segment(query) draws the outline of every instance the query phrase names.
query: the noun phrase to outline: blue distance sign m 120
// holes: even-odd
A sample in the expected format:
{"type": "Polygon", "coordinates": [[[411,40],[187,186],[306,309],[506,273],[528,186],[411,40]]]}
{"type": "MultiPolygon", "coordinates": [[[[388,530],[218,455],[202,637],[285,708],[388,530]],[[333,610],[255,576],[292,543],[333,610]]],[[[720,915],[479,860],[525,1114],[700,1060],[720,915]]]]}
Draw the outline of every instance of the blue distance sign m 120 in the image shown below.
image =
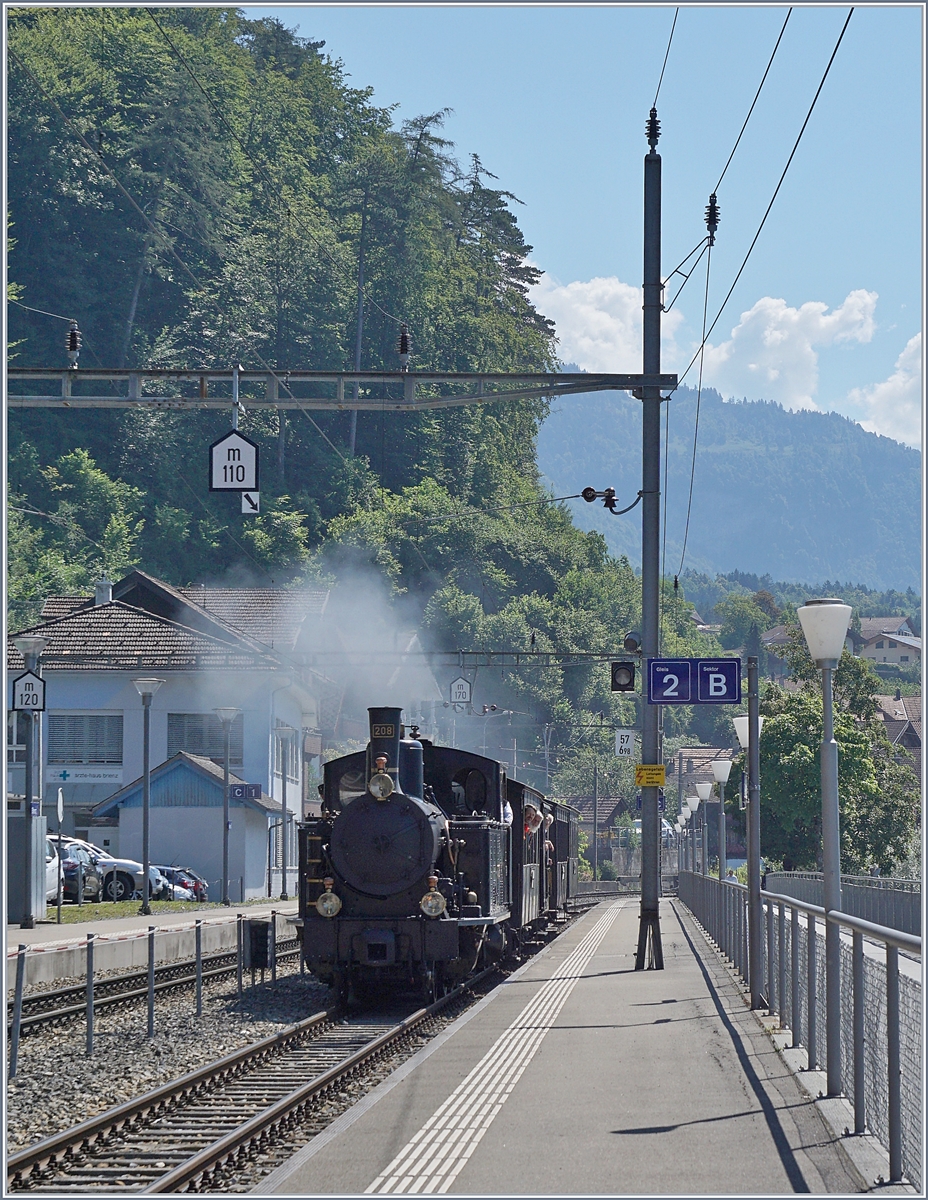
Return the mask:
{"type": "Polygon", "coordinates": [[[649,704],[712,704],[741,703],[741,660],[734,658],[718,659],[648,659],[648,688],[647,699],[649,704]]]}

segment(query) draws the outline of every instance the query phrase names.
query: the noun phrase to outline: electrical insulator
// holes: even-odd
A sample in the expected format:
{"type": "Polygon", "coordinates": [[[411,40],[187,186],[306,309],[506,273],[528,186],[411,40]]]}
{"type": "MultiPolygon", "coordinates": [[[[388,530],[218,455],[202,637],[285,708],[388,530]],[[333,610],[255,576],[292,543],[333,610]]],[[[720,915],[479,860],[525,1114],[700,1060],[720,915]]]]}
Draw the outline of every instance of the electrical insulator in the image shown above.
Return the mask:
{"type": "Polygon", "coordinates": [[[660,134],[660,123],[657,117],[657,109],[652,107],[646,127],[646,136],[650,147],[653,151],[656,147],[660,134]]]}
{"type": "Polygon", "coordinates": [[[76,321],[71,321],[69,329],[66,337],[66,347],[70,369],[76,369],[78,365],[78,358],[80,353],[82,342],[81,334],[76,321]]]}
{"type": "Polygon", "coordinates": [[[402,371],[408,370],[408,364],[411,351],[411,341],[407,324],[402,323],[397,345],[402,371]]]}
{"type": "Polygon", "coordinates": [[[705,220],[709,233],[709,245],[712,246],[715,242],[715,236],[720,220],[720,209],[717,203],[716,194],[712,193],[709,199],[709,203],[705,211],[705,220]]]}

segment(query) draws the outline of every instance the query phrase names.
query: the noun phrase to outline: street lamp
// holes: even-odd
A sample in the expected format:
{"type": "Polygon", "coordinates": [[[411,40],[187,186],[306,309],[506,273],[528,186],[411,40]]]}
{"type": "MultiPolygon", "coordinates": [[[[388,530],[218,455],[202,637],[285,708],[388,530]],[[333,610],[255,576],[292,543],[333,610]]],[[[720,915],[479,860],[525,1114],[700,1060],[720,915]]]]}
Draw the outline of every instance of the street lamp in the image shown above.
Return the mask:
{"type": "Polygon", "coordinates": [[[712,785],[709,781],[699,781],[695,785],[699,800],[702,801],[702,872],[704,876],[708,874],[707,831],[707,808],[706,803],[711,795],[712,785]]]}
{"type": "MultiPolygon", "coordinates": [[[[797,612],[811,657],[822,673],[823,733],[821,748],[822,844],[824,907],[827,913],[841,910],[839,789],[838,784],[838,748],[834,736],[833,703],[833,673],[840,661],[852,609],[837,598],[808,600],[797,612]]],[[[838,926],[826,919],[826,996],[827,1088],[829,1096],[840,1094],[842,1087],[840,1032],[841,1011],[840,980],[840,932],[838,926]]]]}
{"type": "Polygon", "coordinates": [[[759,741],[763,720],[759,713],[758,665],[756,656],[748,656],[748,714],[734,717],[733,722],[740,745],[746,751],[748,784],[747,831],[749,982],[752,1009],[759,1009],[763,1006],[762,987],[763,976],[762,909],[760,890],[760,834],[759,741]]]}
{"type": "Polygon", "coordinates": [[[152,698],[164,682],[161,678],[140,678],[133,681],[143,703],[143,858],[143,893],[141,914],[150,916],[150,740],[150,715],[152,698]]]}
{"type": "Polygon", "coordinates": [[[229,801],[231,741],[231,727],[234,720],[239,714],[241,710],[235,707],[219,707],[214,710],[222,723],[224,738],[224,765],[223,810],[222,869],[222,905],[229,907],[231,902],[229,895],[229,843],[230,821],[229,801]]]}
{"type": "MultiPolygon", "coordinates": [[[[33,842],[35,835],[34,821],[39,812],[33,810],[35,737],[34,732],[34,713],[26,709],[26,731],[24,796],[24,882],[22,928],[31,930],[35,925],[35,911],[33,901],[33,876],[35,865],[33,842]]],[[[50,640],[42,635],[21,635],[12,640],[23,657],[26,671],[37,675],[41,655],[50,640]]]]}
{"type": "Polygon", "coordinates": [[[279,737],[281,748],[282,806],[282,884],[280,900],[289,900],[287,885],[287,868],[289,844],[289,832],[287,798],[287,776],[290,740],[296,732],[290,725],[278,725],[275,729],[275,734],[279,737]]]}
{"type": "Polygon", "coordinates": [[[729,779],[732,763],[731,759],[714,759],[711,764],[715,780],[718,785],[719,795],[718,837],[719,843],[719,880],[724,879],[727,871],[727,840],[724,801],[724,793],[725,785],[729,779]]]}

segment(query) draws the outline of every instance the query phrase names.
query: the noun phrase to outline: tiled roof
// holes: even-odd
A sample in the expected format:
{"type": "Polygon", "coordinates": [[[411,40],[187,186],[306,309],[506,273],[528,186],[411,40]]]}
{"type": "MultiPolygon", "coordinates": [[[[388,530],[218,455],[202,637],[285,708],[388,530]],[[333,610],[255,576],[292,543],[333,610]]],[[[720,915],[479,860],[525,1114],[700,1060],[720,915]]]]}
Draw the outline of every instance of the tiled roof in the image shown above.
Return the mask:
{"type": "Polygon", "coordinates": [[[241,632],[269,646],[285,650],[294,649],[305,621],[309,618],[320,618],[324,612],[329,592],[322,589],[231,589],[193,587],[176,589],[186,600],[233,629],[241,632]]]}
{"type": "MultiPolygon", "coordinates": [[[[239,670],[276,670],[280,665],[275,659],[245,647],[233,637],[226,641],[115,601],[78,610],[57,620],[41,624],[23,632],[42,633],[50,639],[42,655],[42,670],[239,670]]],[[[23,657],[8,640],[8,668],[12,671],[23,670],[23,657]]]]}
{"type": "Polygon", "coordinates": [[[93,601],[93,596],[53,596],[46,599],[42,610],[41,617],[43,621],[50,621],[59,619],[82,607],[90,605],[93,601]]]}
{"type": "Polygon", "coordinates": [[[788,643],[788,633],[786,625],[777,625],[764,632],[761,636],[762,643],[766,646],[785,645],[788,643]]]}
{"type": "Polygon", "coordinates": [[[906,617],[891,616],[889,617],[869,617],[860,619],[860,635],[864,641],[884,633],[893,634],[900,630],[910,637],[913,632],[906,617]]]}

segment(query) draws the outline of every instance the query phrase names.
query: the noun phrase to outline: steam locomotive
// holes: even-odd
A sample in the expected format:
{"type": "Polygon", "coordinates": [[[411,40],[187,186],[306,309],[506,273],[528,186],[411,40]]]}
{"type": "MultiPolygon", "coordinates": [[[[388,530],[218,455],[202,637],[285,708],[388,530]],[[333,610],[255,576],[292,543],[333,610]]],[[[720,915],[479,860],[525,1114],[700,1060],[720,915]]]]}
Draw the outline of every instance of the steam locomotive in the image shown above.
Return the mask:
{"type": "Polygon", "coordinates": [[[504,764],[470,752],[436,745],[402,726],[400,708],[369,708],[370,740],[367,749],[325,763],[321,815],[299,826],[299,929],[306,966],[344,1001],[371,988],[417,991],[432,999],[463,980],[478,967],[523,951],[524,945],[561,914],[578,890],[579,812],[508,776],[504,764]]]}

